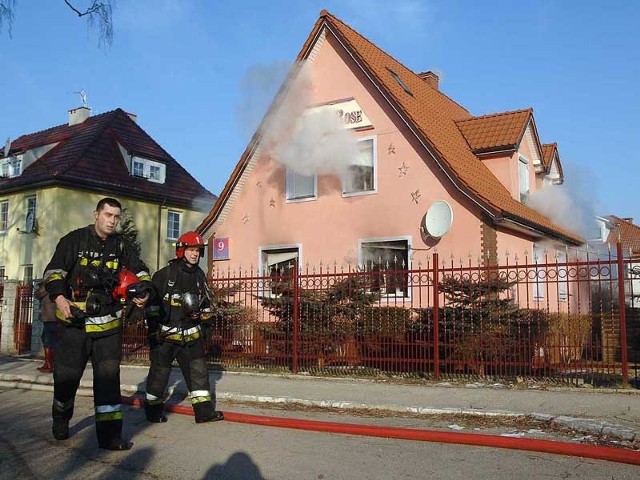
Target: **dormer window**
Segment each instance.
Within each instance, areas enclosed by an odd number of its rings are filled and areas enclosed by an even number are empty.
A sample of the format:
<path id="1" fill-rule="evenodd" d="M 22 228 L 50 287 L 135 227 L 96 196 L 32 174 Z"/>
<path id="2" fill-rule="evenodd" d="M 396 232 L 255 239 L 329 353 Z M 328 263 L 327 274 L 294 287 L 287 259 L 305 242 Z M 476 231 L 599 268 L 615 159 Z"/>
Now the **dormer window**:
<path id="1" fill-rule="evenodd" d="M 164 184 L 165 183 L 166 173 L 166 166 L 162 163 L 141 157 L 133 156 L 131 160 L 131 176 L 144 178 L 152 182 Z"/>
<path id="2" fill-rule="evenodd" d="M 11 156 L 0 159 L 0 176 L 4 178 L 11 178 L 20 176 L 22 172 L 22 158 L 21 154 L 20 156 Z"/>
<path id="3" fill-rule="evenodd" d="M 528 159 L 522 156 L 519 156 L 518 169 L 519 182 L 519 186 L 520 202 L 526 203 L 528 198 L 530 189 L 529 172 L 529 163 Z"/>

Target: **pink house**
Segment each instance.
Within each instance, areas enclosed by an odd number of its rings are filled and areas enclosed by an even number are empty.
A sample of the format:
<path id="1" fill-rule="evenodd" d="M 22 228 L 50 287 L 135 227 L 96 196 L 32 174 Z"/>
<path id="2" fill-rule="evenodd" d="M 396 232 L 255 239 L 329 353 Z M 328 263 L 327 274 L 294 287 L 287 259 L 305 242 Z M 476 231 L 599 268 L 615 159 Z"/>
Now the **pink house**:
<path id="1" fill-rule="evenodd" d="M 472 256 L 485 265 L 496 264 L 507 253 L 533 256 L 542 249 L 555 252 L 584 242 L 578 235 L 561 227 L 526 204 L 531 194 L 549 184 L 563 183 L 563 174 L 556 144 L 541 144 L 532 109 L 475 116 L 440 90 L 438 76 L 431 72 L 415 73 L 328 12 L 323 10 L 297 57 L 297 66 L 277 95 L 265 119 L 244 152 L 213 208 L 197 229 L 208 240 L 209 272 L 246 267 L 263 274 L 274 268 L 287 268 L 296 257 L 302 266 L 384 264 L 413 268 L 428 261 L 436 249 L 443 258 Z"/>

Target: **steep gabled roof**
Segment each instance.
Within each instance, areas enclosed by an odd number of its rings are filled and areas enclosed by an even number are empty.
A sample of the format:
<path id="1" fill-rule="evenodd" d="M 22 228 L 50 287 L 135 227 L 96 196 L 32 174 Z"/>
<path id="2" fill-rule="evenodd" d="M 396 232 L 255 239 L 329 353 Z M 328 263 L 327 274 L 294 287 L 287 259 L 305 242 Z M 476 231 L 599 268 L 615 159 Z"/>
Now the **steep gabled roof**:
<path id="1" fill-rule="evenodd" d="M 164 202 L 169 205 L 204 211 L 216 200 L 215 196 L 205 188 L 193 177 L 125 112 L 121 108 L 91 117 L 82 122 L 72 125 L 65 124 L 34 133 L 24 135 L 11 142 L 11 152 L 23 152 L 46 145 L 56 145 L 36 161 L 25 168 L 20 176 L 11 178 L 0 178 L 0 192 L 10 192 L 47 186 L 69 186 L 108 193 L 118 194 L 153 202 Z M 166 182 L 162 184 L 151 182 L 131 175 L 118 145 L 131 154 L 162 163 L 166 166 Z"/>
<path id="2" fill-rule="evenodd" d="M 640 255 L 640 226 L 636 225 L 629 219 L 625 219 L 612 215 L 604 217 L 615 226 L 610 232 L 606 241 L 611 245 L 615 246 L 619 238 L 625 252 L 631 254 L 631 256 L 636 256 Z"/>
<path id="3" fill-rule="evenodd" d="M 474 117 L 458 121 L 456 123 L 474 154 L 479 155 L 491 152 L 514 150 L 518 147 L 532 118 L 533 109 L 521 110 Z"/>
<path id="4" fill-rule="evenodd" d="M 454 185 L 496 223 L 512 228 L 550 236 L 575 244 L 582 244 L 582 238 L 561 228 L 542 215 L 512 198 L 508 190 L 474 154 L 458 126 L 459 122 L 473 118 L 466 110 L 419 76 L 332 15 L 324 9 L 297 57 L 299 61 L 306 59 L 323 29 L 327 29 L 337 40 L 403 120 L 409 129 L 424 146 Z M 259 139 L 259 135 L 254 135 L 211 212 L 197 229 L 201 232 L 209 228 L 218 217 L 247 165 Z"/>

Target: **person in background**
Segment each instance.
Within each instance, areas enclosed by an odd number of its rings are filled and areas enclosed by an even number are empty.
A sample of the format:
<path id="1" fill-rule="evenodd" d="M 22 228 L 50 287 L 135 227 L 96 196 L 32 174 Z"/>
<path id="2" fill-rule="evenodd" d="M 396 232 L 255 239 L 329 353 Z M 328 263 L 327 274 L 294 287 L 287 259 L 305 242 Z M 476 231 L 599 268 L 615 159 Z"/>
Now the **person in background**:
<path id="1" fill-rule="evenodd" d="M 150 303 L 147 316 L 150 344 L 150 368 L 147 376 L 145 410 L 147 420 L 154 423 L 167 422 L 167 417 L 163 414 L 165 392 L 174 359 L 177 359 L 188 388 L 196 423 L 202 423 L 223 420 L 223 413 L 215 410 L 211 397 L 208 369 L 205 354 L 205 342 L 201 322 L 212 316 L 205 274 L 198 264 L 204 253 L 205 244 L 201 236 L 195 232 L 187 232 L 181 236 L 176 244 L 176 257 L 167 265 L 154 274 L 152 281 L 158 295 Z"/>
<path id="2" fill-rule="evenodd" d="M 64 440 L 69 437 L 69 422 L 73 415 L 75 396 L 88 360 L 92 362 L 96 436 L 100 448 L 111 450 L 129 450 L 133 444 L 122 438 L 123 419 L 121 407 L 120 378 L 120 364 L 122 356 L 123 304 L 114 298 L 114 290 L 118 286 L 120 270 L 124 268 L 134 273 L 142 283 L 147 282 L 152 290 L 148 269 L 131 244 L 115 230 L 121 218 L 122 206 L 118 200 L 106 197 L 99 201 L 94 212 L 95 223 L 71 232 L 61 238 L 44 274 L 45 288 L 57 307 L 56 315 L 60 323 L 54 375 L 54 397 L 52 409 L 52 432 L 55 439 Z M 132 299 L 138 308 L 144 308 L 149 297 L 147 293 L 145 297 Z"/>
<path id="3" fill-rule="evenodd" d="M 45 288 L 44 283 L 40 283 L 34 294 L 40 305 L 38 318 L 43 324 L 41 339 L 44 350 L 44 362 L 42 366 L 38 367 L 38 370 L 43 373 L 52 373 L 54 369 L 55 359 L 55 352 L 57 340 L 57 329 L 56 306 L 50 299 Z"/>

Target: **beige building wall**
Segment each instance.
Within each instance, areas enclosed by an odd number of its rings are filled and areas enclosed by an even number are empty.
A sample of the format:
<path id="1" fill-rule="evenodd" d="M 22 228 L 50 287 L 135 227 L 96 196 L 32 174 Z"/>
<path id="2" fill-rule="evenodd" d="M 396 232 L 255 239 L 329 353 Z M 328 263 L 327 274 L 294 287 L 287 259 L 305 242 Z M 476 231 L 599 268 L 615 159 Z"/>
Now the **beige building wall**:
<path id="1" fill-rule="evenodd" d="M 121 196 L 93 193 L 65 188 L 54 187 L 46 189 L 27 191 L 0 197 L 0 201 L 9 200 L 9 228 L 0 238 L 0 266 L 5 267 L 5 277 L 12 279 L 24 280 L 25 274 L 25 265 L 31 265 L 33 269 L 33 278 L 41 278 L 60 238 L 71 230 L 94 223 L 93 212 L 98 201 L 105 196 L 113 196 L 118 199 L 131 215 L 138 232 L 143 259 L 152 272 L 164 266 L 175 254 L 174 240 L 167 240 L 167 211 L 174 211 L 180 213 L 181 222 L 180 233 L 195 229 L 204 217 L 205 213 L 162 206 Z M 24 233 L 27 209 L 27 198 L 36 195 L 36 229 L 31 233 Z"/>

